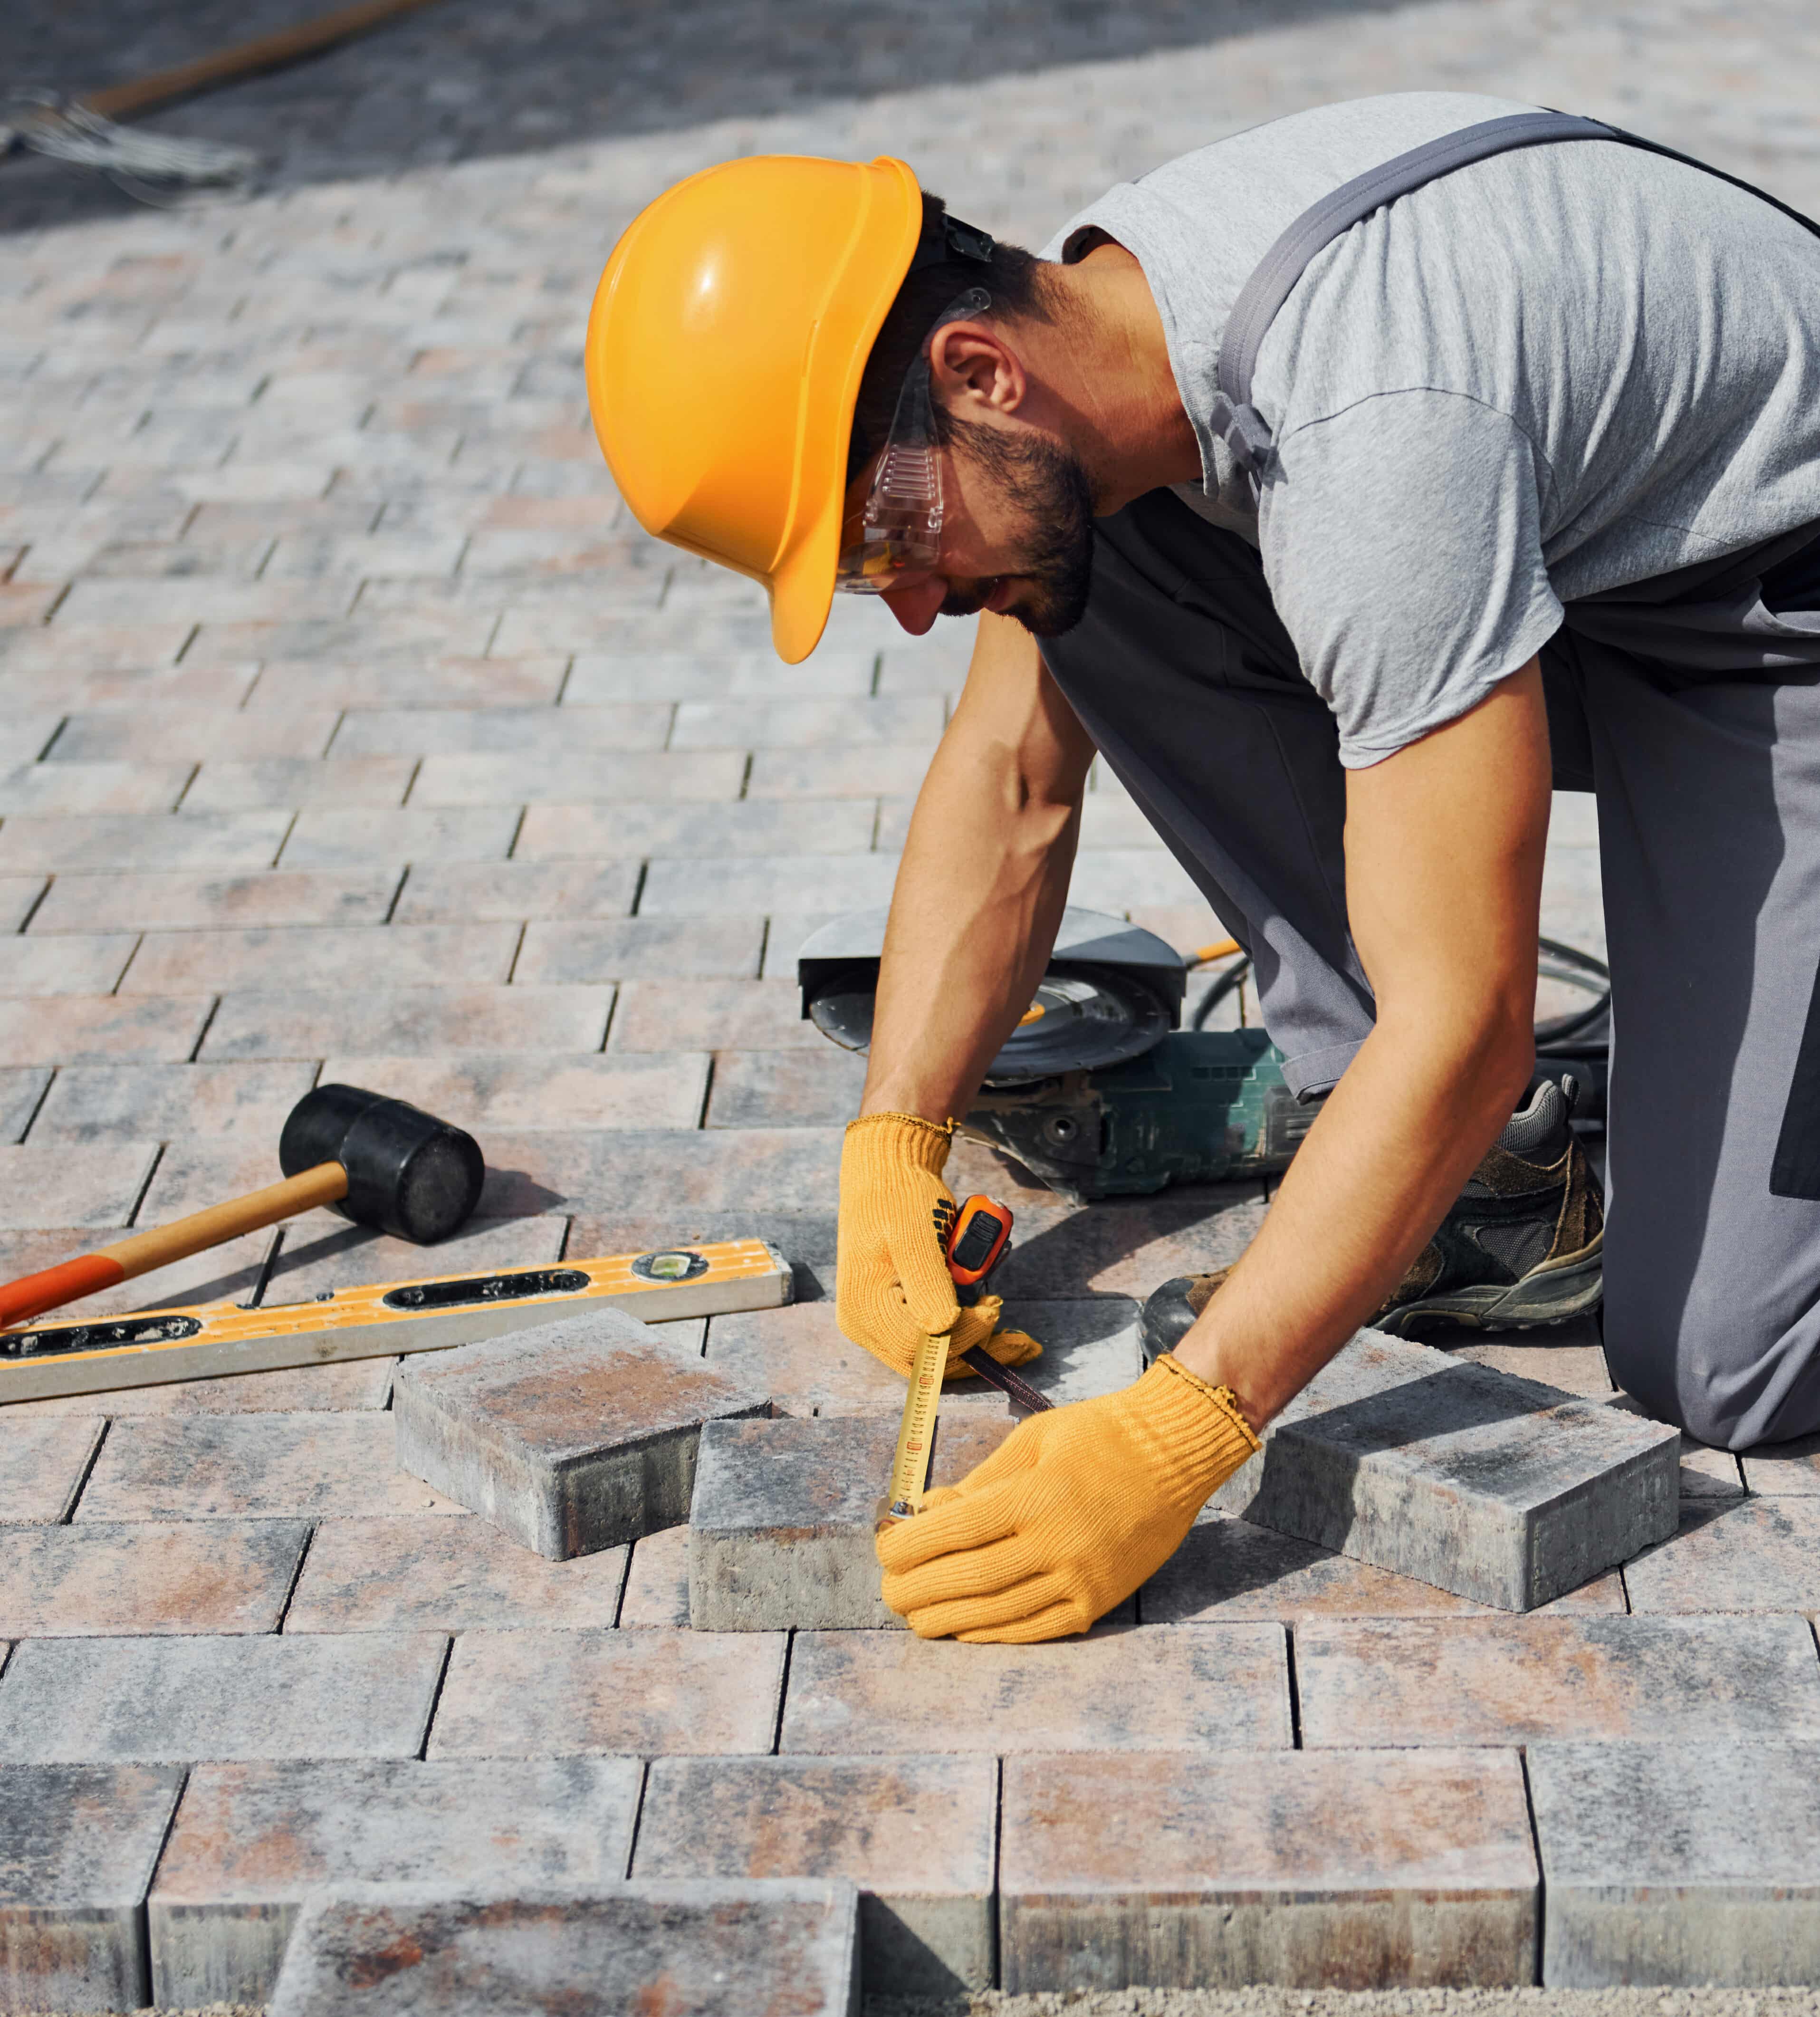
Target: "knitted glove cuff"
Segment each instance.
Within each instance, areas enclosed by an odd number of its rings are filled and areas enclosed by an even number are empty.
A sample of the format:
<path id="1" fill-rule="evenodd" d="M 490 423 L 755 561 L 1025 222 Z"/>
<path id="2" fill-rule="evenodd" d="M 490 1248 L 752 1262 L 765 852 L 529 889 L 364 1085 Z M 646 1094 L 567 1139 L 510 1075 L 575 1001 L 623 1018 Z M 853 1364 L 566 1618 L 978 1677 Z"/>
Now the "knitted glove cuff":
<path id="1" fill-rule="evenodd" d="M 938 1177 L 942 1173 L 950 1149 L 954 1124 L 952 1120 L 940 1124 L 917 1115 L 885 1112 L 864 1116 L 849 1124 L 845 1134 L 849 1139 L 864 1133 L 866 1149 L 899 1156 Z"/>
<path id="2" fill-rule="evenodd" d="M 1198 1398 L 1191 1413 L 1183 1415 L 1171 1409 L 1172 1428 L 1185 1432 L 1190 1447 L 1184 1453 L 1191 1463 L 1204 1463 L 1228 1476 L 1261 1447 L 1261 1441 L 1245 1417 L 1231 1388 L 1210 1385 L 1166 1352 L 1153 1362 L 1150 1374 L 1162 1373 L 1185 1401 L 1190 1393 Z"/>

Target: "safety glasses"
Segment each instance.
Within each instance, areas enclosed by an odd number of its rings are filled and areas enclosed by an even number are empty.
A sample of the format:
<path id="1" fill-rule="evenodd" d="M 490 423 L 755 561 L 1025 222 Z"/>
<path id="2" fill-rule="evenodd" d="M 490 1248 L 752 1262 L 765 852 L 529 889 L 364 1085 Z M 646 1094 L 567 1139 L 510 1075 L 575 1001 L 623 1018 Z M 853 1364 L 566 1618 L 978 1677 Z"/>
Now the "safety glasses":
<path id="1" fill-rule="evenodd" d="M 886 445 L 877 463 L 864 504 L 845 522 L 835 585 L 838 592 L 879 594 L 893 589 L 906 576 L 936 570 L 943 515 L 942 478 L 928 360 L 930 342 L 944 325 L 980 315 L 990 308 L 990 294 L 976 287 L 956 298 L 932 326 L 900 391 Z"/>

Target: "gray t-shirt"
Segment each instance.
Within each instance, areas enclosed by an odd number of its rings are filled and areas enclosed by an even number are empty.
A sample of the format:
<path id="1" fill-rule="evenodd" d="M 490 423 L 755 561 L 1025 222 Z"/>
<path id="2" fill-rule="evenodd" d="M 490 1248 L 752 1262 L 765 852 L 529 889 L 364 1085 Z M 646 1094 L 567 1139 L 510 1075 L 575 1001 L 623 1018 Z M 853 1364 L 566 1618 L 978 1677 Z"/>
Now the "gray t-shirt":
<path id="1" fill-rule="evenodd" d="M 1337 716 L 1342 763 L 1365 767 L 1468 709 L 1537 651 L 1563 622 L 1563 605 L 1713 561 L 1820 521 L 1820 242 L 1768 204 L 1696 169 L 1616 143 L 1581 142 L 1522 149 L 1453 171 L 1369 217 L 1318 254 L 1270 328 L 1256 367 L 1252 399 L 1272 428 L 1278 455 L 1257 511 L 1208 420 L 1224 327 L 1242 285 L 1280 233 L 1306 207 L 1359 174 L 1436 136 L 1533 106 L 1475 95 L 1409 92 L 1319 107 L 1229 138 L 1109 190 L 1043 249 L 1063 258 L 1097 229 L 1139 259 L 1161 312 L 1176 381 L 1201 442 L 1206 485 L 1180 487 L 1201 514 L 1253 540 L 1305 673 Z"/>

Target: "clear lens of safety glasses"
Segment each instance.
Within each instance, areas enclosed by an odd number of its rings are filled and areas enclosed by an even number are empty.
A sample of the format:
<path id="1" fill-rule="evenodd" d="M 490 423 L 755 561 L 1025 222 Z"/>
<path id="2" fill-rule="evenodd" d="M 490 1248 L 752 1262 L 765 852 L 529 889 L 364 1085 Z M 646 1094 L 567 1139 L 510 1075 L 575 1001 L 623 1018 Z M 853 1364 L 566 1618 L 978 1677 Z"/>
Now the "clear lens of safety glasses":
<path id="1" fill-rule="evenodd" d="M 928 362 L 928 342 L 942 326 L 983 313 L 991 305 L 987 292 L 975 288 L 957 298 L 932 324 L 917 359 L 906 375 L 884 451 L 878 463 L 864 506 L 845 526 L 835 586 L 840 592 L 874 594 L 890 590 L 905 575 L 933 571 L 938 561 L 943 511 L 941 474 Z"/>

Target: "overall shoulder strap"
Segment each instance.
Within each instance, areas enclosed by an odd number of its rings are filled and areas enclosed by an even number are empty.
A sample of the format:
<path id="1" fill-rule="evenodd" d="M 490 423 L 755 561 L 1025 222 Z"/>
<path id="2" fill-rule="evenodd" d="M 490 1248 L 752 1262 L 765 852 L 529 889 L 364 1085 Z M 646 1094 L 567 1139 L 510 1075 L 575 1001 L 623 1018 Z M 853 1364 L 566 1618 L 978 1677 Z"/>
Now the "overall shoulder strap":
<path id="1" fill-rule="evenodd" d="M 1533 145 L 1580 139 L 1605 139 L 1632 145 L 1701 170 L 1759 197 L 1820 237 L 1820 225 L 1750 183 L 1663 145 L 1598 121 L 1548 110 L 1505 116 L 1437 138 L 1350 181 L 1303 212 L 1282 233 L 1241 289 L 1223 337 L 1210 420 L 1250 481 L 1254 496 L 1272 444 L 1270 428 L 1251 403 L 1252 381 L 1259 349 L 1275 316 L 1311 262 L 1335 238 L 1385 205 L 1440 175 L 1494 154 Z"/>

